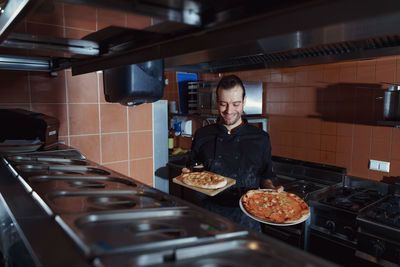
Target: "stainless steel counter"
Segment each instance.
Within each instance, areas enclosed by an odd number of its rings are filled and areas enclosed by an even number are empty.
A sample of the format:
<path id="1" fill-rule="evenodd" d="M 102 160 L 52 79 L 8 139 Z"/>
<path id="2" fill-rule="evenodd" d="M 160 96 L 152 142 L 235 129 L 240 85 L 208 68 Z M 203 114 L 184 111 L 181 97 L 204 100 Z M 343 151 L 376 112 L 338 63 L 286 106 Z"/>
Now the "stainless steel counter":
<path id="1" fill-rule="evenodd" d="M 86 160 L 66 157 L 62 152 L 55 156 L 46 151 L 46 158 L 28 154 L 23 157 L 4 156 L 0 161 L 0 212 L 4 215 L 1 226 L 1 250 L 6 266 L 12 265 L 13 260 L 21 260 L 23 266 L 209 266 L 331 266 L 332 264 L 262 234 L 254 233 L 219 216 L 187 202 L 147 186 L 142 183 Z M 14 257 L 26 254 L 30 257 Z"/>

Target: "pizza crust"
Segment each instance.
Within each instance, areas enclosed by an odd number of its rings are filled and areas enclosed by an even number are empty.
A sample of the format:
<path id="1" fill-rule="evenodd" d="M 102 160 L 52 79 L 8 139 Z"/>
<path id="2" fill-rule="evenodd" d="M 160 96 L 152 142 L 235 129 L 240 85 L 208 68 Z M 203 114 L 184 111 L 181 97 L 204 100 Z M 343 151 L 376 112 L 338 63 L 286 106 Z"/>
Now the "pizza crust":
<path id="1" fill-rule="evenodd" d="M 182 181 L 186 184 L 197 187 L 205 189 L 218 189 L 223 187 L 226 186 L 227 182 L 226 178 L 220 175 L 208 172 L 189 172 L 191 173 L 186 173 L 182 174 Z"/>
<path id="2" fill-rule="evenodd" d="M 241 200 L 243 208 L 251 215 L 261 220 L 279 224 L 292 224 L 297 222 L 301 222 L 308 218 L 310 211 L 308 205 L 298 196 L 294 194 L 286 192 L 281 192 L 262 190 L 250 190 L 243 196 Z"/>

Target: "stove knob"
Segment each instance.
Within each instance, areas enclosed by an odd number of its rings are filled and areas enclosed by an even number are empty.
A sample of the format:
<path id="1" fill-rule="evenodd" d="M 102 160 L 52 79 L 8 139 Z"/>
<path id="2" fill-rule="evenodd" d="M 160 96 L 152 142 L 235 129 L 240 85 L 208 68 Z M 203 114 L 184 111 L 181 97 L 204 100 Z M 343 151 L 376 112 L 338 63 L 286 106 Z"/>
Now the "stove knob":
<path id="1" fill-rule="evenodd" d="M 353 228 L 349 226 L 344 226 L 344 231 L 345 235 L 350 239 L 348 240 L 354 240 L 355 236 L 355 232 Z"/>
<path id="2" fill-rule="evenodd" d="M 335 230 L 335 222 L 331 221 L 333 220 L 328 220 L 327 222 L 326 220 L 325 226 L 327 227 L 329 231 L 334 232 Z"/>
<path id="3" fill-rule="evenodd" d="M 385 247 L 382 241 L 378 240 L 376 242 L 375 241 L 373 246 L 374 250 L 374 254 L 377 260 L 379 260 L 380 259 L 382 255 L 385 250 Z"/>

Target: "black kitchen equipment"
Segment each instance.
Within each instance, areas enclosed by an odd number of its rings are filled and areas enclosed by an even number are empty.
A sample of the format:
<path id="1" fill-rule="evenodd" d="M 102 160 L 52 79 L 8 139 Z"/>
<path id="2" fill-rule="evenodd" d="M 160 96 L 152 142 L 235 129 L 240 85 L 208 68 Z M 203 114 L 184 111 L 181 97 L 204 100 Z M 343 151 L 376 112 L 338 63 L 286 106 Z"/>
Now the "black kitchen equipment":
<path id="1" fill-rule="evenodd" d="M 395 121 L 399 121 L 400 119 L 400 85 L 393 85 L 389 87 L 388 88 L 384 94 L 384 100 L 383 115 L 385 120 Z"/>
<path id="2" fill-rule="evenodd" d="M 282 185 L 286 191 L 297 195 L 308 203 L 312 200 L 315 200 L 333 190 L 341 184 L 346 171 L 344 168 L 291 159 L 274 156 L 272 158 L 273 166 L 277 179 L 274 185 Z M 307 249 L 308 245 L 308 241 L 310 218 L 306 221 L 296 225 L 282 227 L 262 224 L 262 232 L 296 247 Z M 310 217 L 314 216 L 312 210 Z"/>
<path id="3" fill-rule="evenodd" d="M 33 140 L 40 139 L 44 144 L 44 149 L 50 148 L 58 142 L 59 128 L 59 121 L 57 118 L 43 114 L 22 109 L 0 109 L 0 123 L 3 127 L 0 127 L 0 142 L 4 142 L 6 140 Z"/>
<path id="4" fill-rule="evenodd" d="M 105 98 L 107 102 L 118 102 L 123 105 L 134 106 L 146 103 L 152 103 L 162 98 L 164 90 L 164 81 L 163 77 L 164 71 L 164 63 L 162 59 L 160 60 L 156 60 L 110 69 L 103 70 L 104 90 Z"/>
<path id="5" fill-rule="evenodd" d="M 309 251 L 317 255 L 335 262 L 342 265 L 351 266 L 367 266 L 364 260 L 356 256 L 356 249 L 359 242 L 359 235 L 357 230 L 359 226 L 356 218 L 361 212 L 380 200 L 388 193 L 388 185 L 374 181 L 348 176 L 346 178 L 343 186 L 337 188 L 323 198 L 317 201 L 311 201 L 310 205 L 313 215 L 310 225 Z M 332 254 L 331 251 L 335 251 L 342 256 L 337 258 L 337 254 Z"/>
<path id="6" fill-rule="evenodd" d="M 358 237 L 359 241 L 357 245 L 356 255 L 361 258 L 374 263 L 385 266 L 397 266 L 400 262 L 400 244 L 399 240 L 400 232 L 400 196 L 396 195 L 389 195 L 372 206 L 363 211 L 357 218 L 358 226 Z"/>

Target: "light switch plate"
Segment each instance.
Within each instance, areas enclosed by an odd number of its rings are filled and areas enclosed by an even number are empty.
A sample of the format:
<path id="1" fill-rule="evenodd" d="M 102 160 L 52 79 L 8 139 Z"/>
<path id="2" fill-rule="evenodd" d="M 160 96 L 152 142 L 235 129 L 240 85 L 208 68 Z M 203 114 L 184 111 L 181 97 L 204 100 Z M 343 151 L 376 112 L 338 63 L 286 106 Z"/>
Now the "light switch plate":
<path id="1" fill-rule="evenodd" d="M 390 162 L 380 161 L 374 160 L 370 160 L 369 165 L 369 169 L 384 172 L 389 172 L 390 170 Z"/>

